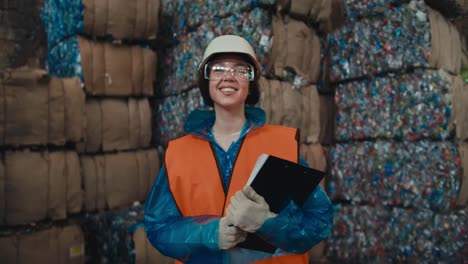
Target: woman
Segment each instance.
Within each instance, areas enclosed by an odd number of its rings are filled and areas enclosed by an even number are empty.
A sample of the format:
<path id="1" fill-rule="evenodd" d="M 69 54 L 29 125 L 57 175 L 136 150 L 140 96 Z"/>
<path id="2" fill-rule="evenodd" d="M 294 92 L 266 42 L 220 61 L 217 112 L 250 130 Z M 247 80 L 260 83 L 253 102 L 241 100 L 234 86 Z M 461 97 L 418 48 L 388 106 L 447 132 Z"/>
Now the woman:
<path id="1" fill-rule="evenodd" d="M 260 76 L 260 67 L 250 43 L 241 37 L 232 35 L 225 35 L 213 39 L 206 49 L 198 71 L 199 88 L 206 104 L 214 109 L 209 111 L 196 110 L 188 116 L 185 126 L 186 135 L 169 143 L 165 155 L 164 164 L 148 198 L 145 211 L 145 224 L 147 235 L 152 244 L 162 253 L 184 263 L 308 263 L 307 251 L 328 236 L 331 230 L 333 218 L 332 204 L 320 186 L 312 193 L 305 204 L 300 208 L 292 201 L 276 215 L 269 210 L 268 204 L 251 187 L 244 187 L 258 156 L 263 152 L 307 165 L 298 155 L 297 129 L 265 124 L 265 114 L 263 110 L 248 105 L 255 105 L 259 99 L 258 80 Z M 272 253 L 235 247 L 245 240 L 247 232 L 254 233 L 278 249 Z"/>

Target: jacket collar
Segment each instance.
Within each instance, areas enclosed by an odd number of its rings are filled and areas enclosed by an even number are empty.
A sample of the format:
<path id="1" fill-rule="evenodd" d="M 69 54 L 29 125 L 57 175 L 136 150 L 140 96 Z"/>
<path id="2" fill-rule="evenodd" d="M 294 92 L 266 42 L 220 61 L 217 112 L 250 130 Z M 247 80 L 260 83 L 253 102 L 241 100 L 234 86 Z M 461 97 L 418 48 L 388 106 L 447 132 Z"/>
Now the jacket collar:
<path id="1" fill-rule="evenodd" d="M 203 138 L 210 139 L 211 129 L 214 124 L 215 120 L 215 114 L 214 110 L 193 110 L 189 115 L 184 125 L 184 130 L 185 134 L 193 134 Z M 266 115 L 262 108 L 245 106 L 246 123 L 242 130 L 241 137 L 252 130 L 261 126 L 265 124 L 266 119 Z"/>

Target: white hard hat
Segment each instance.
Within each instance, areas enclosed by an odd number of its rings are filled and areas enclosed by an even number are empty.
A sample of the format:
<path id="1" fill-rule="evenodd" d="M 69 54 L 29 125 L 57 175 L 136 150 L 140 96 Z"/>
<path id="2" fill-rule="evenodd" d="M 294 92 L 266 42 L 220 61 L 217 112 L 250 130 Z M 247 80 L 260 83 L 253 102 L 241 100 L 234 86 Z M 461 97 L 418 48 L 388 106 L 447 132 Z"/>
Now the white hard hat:
<path id="1" fill-rule="evenodd" d="M 209 60 L 213 55 L 223 53 L 237 53 L 246 55 L 249 57 L 255 68 L 255 77 L 260 76 L 260 66 L 256 58 L 255 52 L 249 42 L 245 39 L 239 36 L 235 35 L 223 35 L 213 39 L 209 44 L 206 49 L 204 53 L 202 61 L 198 68 L 199 75 L 203 70 L 204 66 Z"/>

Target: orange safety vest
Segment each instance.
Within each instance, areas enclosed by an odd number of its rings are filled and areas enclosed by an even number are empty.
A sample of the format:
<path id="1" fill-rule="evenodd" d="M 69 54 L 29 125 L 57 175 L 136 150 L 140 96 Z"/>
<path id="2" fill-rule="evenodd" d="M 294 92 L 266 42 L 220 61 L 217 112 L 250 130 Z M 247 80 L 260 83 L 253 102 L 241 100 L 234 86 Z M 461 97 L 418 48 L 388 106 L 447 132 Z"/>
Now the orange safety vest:
<path id="1" fill-rule="evenodd" d="M 226 194 L 223 187 L 222 175 L 219 170 L 213 149 L 207 140 L 191 135 L 184 136 L 169 143 L 165 156 L 165 163 L 170 189 L 181 212 L 184 217 L 207 215 L 225 216 L 231 197 L 245 186 L 256 161 L 259 155 L 264 153 L 280 157 L 294 162 L 298 162 L 299 153 L 297 129 L 282 126 L 266 125 L 256 129 L 247 135 L 242 144 L 232 172 L 231 179 Z M 308 254 L 290 254 L 283 256 L 275 257 L 256 262 L 260 264 L 274 264 L 308 263 Z"/>

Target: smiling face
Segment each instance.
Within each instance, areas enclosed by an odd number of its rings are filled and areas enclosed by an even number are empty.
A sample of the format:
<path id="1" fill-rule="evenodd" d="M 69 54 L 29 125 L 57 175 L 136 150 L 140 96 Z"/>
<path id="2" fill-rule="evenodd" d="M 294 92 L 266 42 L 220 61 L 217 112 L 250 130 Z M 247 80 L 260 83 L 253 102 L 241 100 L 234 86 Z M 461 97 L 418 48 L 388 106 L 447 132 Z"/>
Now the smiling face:
<path id="1" fill-rule="evenodd" d="M 210 96 L 213 100 L 215 109 L 219 108 L 223 108 L 227 110 L 242 108 L 243 109 L 246 99 L 249 93 L 250 82 L 248 78 L 244 73 L 251 66 L 242 56 L 234 54 L 224 54 L 219 56 L 218 56 L 212 61 L 210 61 L 211 68 L 210 72 L 209 89 Z"/>

